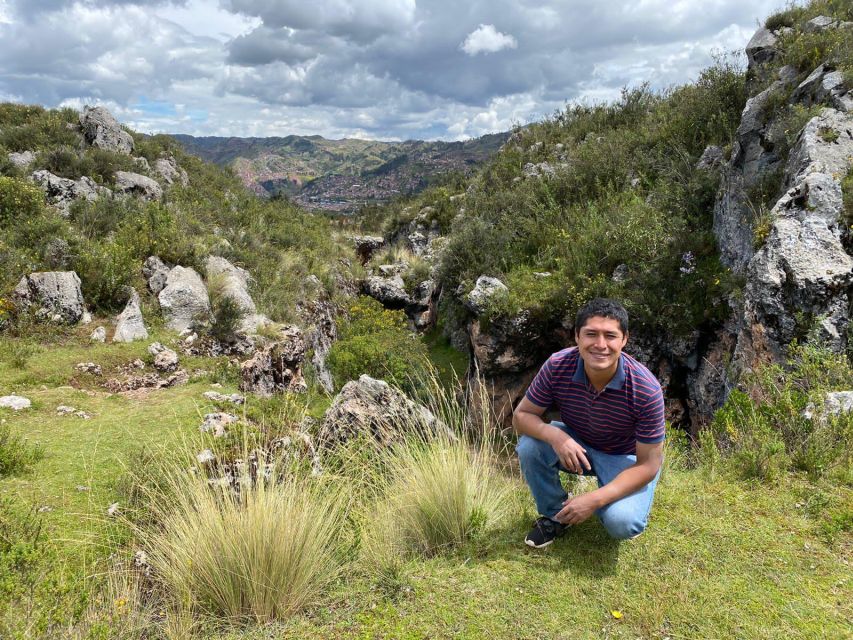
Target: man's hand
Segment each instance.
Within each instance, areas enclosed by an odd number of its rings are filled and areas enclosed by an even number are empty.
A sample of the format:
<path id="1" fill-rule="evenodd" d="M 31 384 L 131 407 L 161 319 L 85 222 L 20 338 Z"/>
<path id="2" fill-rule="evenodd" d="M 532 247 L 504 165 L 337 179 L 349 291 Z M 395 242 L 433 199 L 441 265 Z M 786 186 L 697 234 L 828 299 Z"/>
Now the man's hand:
<path id="1" fill-rule="evenodd" d="M 565 525 L 576 525 L 586 520 L 591 517 L 599 506 L 596 498 L 591 492 L 574 497 L 571 497 L 563 503 L 563 508 L 555 515 L 554 519 Z"/>
<path id="2" fill-rule="evenodd" d="M 556 430 L 558 435 L 551 444 L 563 466 L 570 471 L 582 475 L 584 471 L 591 471 L 591 466 L 586 456 L 586 450 L 579 445 L 575 440 L 560 430 Z"/>

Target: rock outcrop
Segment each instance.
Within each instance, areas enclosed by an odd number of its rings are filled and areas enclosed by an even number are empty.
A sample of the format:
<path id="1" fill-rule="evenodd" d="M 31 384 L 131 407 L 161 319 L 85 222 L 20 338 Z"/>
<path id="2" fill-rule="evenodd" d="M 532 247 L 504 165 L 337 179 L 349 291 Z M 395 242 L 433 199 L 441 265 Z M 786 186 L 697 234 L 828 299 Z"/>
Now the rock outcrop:
<path id="1" fill-rule="evenodd" d="M 255 353 L 253 357 L 242 364 L 240 390 L 256 394 L 263 397 L 269 397 L 276 393 L 288 391 L 295 392 L 304 392 L 307 387 L 303 376 L 302 369 L 305 353 L 305 342 L 301 332 L 296 326 L 286 326 L 281 329 L 279 339 Z"/>
<path id="2" fill-rule="evenodd" d="M 190 328 L 193 324 L 199 321 L 207 321 L 210 316 L 210 303 L 207 290 L 200 276 L 191 268 L 177 266 L 169 271 L 166 281 L 166 286 L 160 291 L 158 298 L 167 328 L 180 332 Z"/>
<path id="3" fill-rule="evenodd" d="M 149 291 L 156 296 L 165 288 L 169 272 L 172 269 L 164 263 L 158 256 L 150 256 L 144 262 L 142 271 L 147 283 Z"/>
<path id="4" fill-rule="evenodd" d="M 251 277 L 247 271 L 230 263 L 227 259 L 217 256 L 208 256 L 205 267 L 209 286 L 214 285 L 219 288 L 219 295 L 231 299 L 239 308 L 243 315 L 239 325 L 239 331 L 250 334 L 256 333 L 260 327 L 267 325 L 271 322 L 266 316 L 257 313 L 256 306 L 248 290 Z"/>
<path id="5" fill-rule="evenodd" d="M 326 360 L 333 343 L 337 340 L 336 310 L 333 304 L 324 293 L 318 291 L 315 298 L 299 305 L 299 312 L 306 328 L 305 340 L 308 348 L 312 353 L 311 361 L 316 379 L 328 393 L 333 393 L 334 385 L 331 373 L 327 367 Z"/>
<path id="6" fill-rule="evenodd" d="M 25 169 L 35 161 L 37 155 L 32 151 L 25 151 L 18 153 L 14 152 L 8 153 L 8 161 L 14 166 L 20 169 Z"/>
<path id="7" fill-rule="evenodd" d="M 384 246 L 385 242 L 384 238 L 376 236 L 355 236 L 351 238 L 354 245 L 356 253 L 362 264 L 365 264 L 373 257 L 374 253 Z"/>
<path id="8" fill-rule="evenodd" d="M 113 342 L 132 342 L 136 340 L 144 340 L 148 338 L 148 333 L 144 323 L 140 305 L 140 298 L 136 290 L 131 290 L 130 297 L 124 309 L 116 319 L 116 327 L 112 339 Z"/>
<path id="9" fill-rule="evenodd" d="M 174 157 L 170 156 L 156 160 L 154 164 L 154 171 L 162 180 L 167 186 L 171 186 L 176 183 L 186 187 L 189 184 L 188 175 L 186 171 L 178 166 L 177 162 Z"/>
<path id="10" fill-rule="evenodd" d="M 28 307 L 35 307 L 36 316 L 40 319 L 65 324 L 76 324 L 83 319 L 85 311 L 80 279 L 74 271 L 62 272 L 35 272 L 21 278 L 13 293 L 13 297 L 19 306 Z"/>
<path id="11" fill-rule="evenodd" d="M 121 171 L 115 171 L 115 192 L 117 193 L 139 197 L 146 200 L 155 201 L 160 199 L 163 193 L 162 189 L 156 181 L 146 176 L 137 173 Z"/>
<path id="12" fill-rule="evenodd" d="M 110 190 L 100 186 L 90 178 L 85 176 L 75 181 L 57 176 L 46 170 L 38 170 L 31 175 L 31 179 L 43 189 L 47 202 L 58 210 L 63 216 L 68 216 L 71 204 L 76 200 L 94 201 L 101 195 L 110 195 Z"/>
<path id="13" fill-rule="evenodd" d="M 106 150 L 130 155 L 134 148 L 133 138 L 129 133 L 123 130 L 117 120 L 106 108 L 99 106 L 95 107 L 85 106 L 79 120 L 84 139 L 92 146 Z"/>
<path id="14" fill-rule="evenodd" d="M 447 429 L 427 408 L 414 402 L 384 381 L 363 374 L 358 381 L 350 381 L 344 386 L 327 411 L 319 428 L 318 442 L 326 447 L 339 445 L 362 435 L 371 436 L 380 446 L 387 446 L 407 434 L 422 432 L 434 432 Z"/>

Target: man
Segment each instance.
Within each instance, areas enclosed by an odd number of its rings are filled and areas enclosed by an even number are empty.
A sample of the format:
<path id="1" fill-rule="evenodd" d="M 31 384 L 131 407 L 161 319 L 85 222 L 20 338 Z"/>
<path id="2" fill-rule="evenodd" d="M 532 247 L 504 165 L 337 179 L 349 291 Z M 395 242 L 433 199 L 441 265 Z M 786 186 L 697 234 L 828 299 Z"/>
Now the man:
<path id="1" fill-rule="evenodd" d="M 525 538 L 526 544 L 537 549 L 548 546 L 570 526 L 581 523 L 596 513 L 610 535 L 618 539 L 634 538 L 645 529 L 663 458 L 664 406 L 660 384 L 648 369 L 622 351 L 628 341 L 628 314 L 620 303 L 608 299 L 594 299 L 578 312 L 575 323 L 576 347 L 562 350 L 552 355 L 541 368 L 513 415 L 513 424 L 520 437 L 517 448 L 523 474 L 541 515 Z M 581 474 L 592 473 L 597 476 L 599 489 L 570 498 L 561 485 L 559 471 Z M 545 423 L 541 416 L 553 405 L 559 411 L 561 422 Z"/>

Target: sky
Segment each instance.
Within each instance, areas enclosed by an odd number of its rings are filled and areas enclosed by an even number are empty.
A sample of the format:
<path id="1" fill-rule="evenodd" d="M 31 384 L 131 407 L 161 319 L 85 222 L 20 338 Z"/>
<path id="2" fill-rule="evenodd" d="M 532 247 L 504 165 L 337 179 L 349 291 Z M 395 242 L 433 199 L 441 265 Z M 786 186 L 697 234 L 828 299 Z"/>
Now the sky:
<path id="1" fill-rule="evenodd" d="M 328 138 L 463 140 L 537 120 L 575 103 L 598 103 L 617 99 L 622 88 L 648 83 L 658 90 L 692 81 L 719 56 L 740 51 L 767 16 L 784 7 L 785 0 L 372 0 L 0 0 L 0 100 L 56 107 L 103 104 L 123 123 L 141 132 L 226 136 L 321 135 Z"/>

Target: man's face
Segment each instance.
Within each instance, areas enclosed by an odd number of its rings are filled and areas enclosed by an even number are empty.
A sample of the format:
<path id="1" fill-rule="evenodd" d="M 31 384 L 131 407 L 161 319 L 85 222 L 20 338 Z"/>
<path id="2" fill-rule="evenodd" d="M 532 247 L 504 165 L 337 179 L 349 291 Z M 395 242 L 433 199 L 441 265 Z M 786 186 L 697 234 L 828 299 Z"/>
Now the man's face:
<path id="1" fill-rule="evenodd" d="M 621 352 L 627 341 L 627 335 L 623 333 L 616 319 L 594 316 L 586 321 L 576 334 L 576 339 L 580 355 L 587 371 L 604 373 L 609 372 L 615 373 Z"/>

